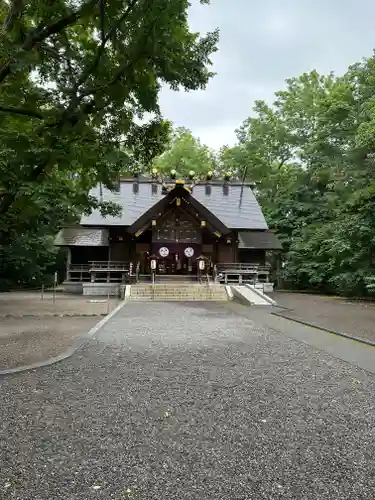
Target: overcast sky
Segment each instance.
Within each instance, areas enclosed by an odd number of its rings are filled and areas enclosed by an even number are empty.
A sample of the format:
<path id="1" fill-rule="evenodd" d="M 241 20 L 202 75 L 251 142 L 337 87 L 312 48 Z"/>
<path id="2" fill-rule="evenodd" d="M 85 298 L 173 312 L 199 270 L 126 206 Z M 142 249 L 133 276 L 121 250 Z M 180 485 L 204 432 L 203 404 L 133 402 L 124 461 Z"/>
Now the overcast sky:
<path id="1" fill-rule="evenodd" d="M 212 0 L 211 6 L 202 6 L 194 0 L 189 17 L 193 31 L 208 32 L 218 27 L 220 31 L 219 52 L 213 56 L 215 76 L 204 91 L 172 93 L 168 88 L 161 93 L 161 104 L 164 115 L 178 126 L 187 127 L 205 143 L 214 148 L 235 142 L 234 130 L 251 114 L 254 100 L 263 99 L 272 102 L 274 92 L 283 88 L 285 79 L 315 69 L 325 74 L 332 70 L 339 74 L 345 72 L 348 66 L 364 57 L 371 56 L 375 45 L 375 0 Z"/>

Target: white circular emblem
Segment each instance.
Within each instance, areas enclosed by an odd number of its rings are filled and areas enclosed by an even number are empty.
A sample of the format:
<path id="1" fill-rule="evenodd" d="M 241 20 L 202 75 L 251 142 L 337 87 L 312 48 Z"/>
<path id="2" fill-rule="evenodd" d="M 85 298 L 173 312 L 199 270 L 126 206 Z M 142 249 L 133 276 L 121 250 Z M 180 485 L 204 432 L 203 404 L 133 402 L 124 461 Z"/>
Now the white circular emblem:
<path id="1" fill-rule="evenodd" d="M 194 249 L 191 247 L 187 247 L 184 251 L 185 256 L 189 258 L 193 256 L 194 254 Z"/>
<path id="2" fill-rule="evenodd" d="M 169 254 L 169 249 L 166 247 L 162 247 L 159 249 L 159 253 L 161 257 L 167 257 Z"/>

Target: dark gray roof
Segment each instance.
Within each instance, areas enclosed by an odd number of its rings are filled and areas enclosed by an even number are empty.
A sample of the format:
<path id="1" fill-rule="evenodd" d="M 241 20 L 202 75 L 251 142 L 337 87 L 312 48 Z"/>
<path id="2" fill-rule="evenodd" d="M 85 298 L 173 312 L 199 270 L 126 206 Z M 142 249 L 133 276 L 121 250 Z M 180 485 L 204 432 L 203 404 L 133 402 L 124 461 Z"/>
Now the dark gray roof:
<path id="1" fill-rule="evenodd" d="M 276 235 L 270 231 L 239 231 L 238 236 L 239 244 L 238 249 L 256 249 L 281 250 L 282 246 Z"/>
<path id="2" fill-rule="evenodd" d="M 259 205 L 250 187 L 237 184 L 228 184 L 226 195 L 223 185 L 211 184 L 210 193 L 206 192 L 206 184 L 200 184 L 193 186 L 192 195 L 208 209 L 230 229 L 269 229 Z M 81 225 L 98 226 L 112 226 L 119 225 L 130 226 L 145 212 L 166 195 L 161 192 L 161 185 L 155 185 L 156 191 L 152 192 L 152 182 L 138 182 L 138 192 L 133 192 L 133 181 L 121 181 L 119 192 L 112 192 L 104 188 L 102 190 L 102 201 L 110 201 L 123 206 L 122 215 L 118 217 L 110 217 L 103 218 L 98 211 L 94 211 L 88 216 L 82 216 Z M 100 199 L 100 187 L 91 190 L 90 195 Z"/>
<path id="3" fill-rule="evenodd" d="M 59 246 L 108 246 L 109 242 L 108 238 L 109 234 L 107 229 L 81 228 L 83 227 L 68 227 L 61 229 L 55 239 L 54 245 Z"/>

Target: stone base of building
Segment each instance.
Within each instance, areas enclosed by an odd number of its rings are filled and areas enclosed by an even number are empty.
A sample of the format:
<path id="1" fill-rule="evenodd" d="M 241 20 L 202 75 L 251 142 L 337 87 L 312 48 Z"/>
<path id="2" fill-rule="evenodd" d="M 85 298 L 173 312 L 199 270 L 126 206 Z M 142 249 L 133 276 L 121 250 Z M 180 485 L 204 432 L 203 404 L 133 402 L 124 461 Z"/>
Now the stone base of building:
<path id="1" fill-rule="evenodd" d="M 61 287 L 65 293 L 68 293 L 82 295 L 83 291 L 83 283 L 81 282 L 76 282 L 64 281 L 61 286 Z"/>
<path id="2" fill-rule="evenodd" d="M 255 283 L 255 288 L 259 290 L 264 293 L 270 293 L 274 291 L 274 287 L 273 283 L 268 282 L 264 283 L 258 282 L 260 283 Z"/>
<path id="3" fill-rule="evenodd" d="M 83 283 L 82 286 L 84 296 L 120 296 L 120 291 L 121 285 L 118 283 Z"/>

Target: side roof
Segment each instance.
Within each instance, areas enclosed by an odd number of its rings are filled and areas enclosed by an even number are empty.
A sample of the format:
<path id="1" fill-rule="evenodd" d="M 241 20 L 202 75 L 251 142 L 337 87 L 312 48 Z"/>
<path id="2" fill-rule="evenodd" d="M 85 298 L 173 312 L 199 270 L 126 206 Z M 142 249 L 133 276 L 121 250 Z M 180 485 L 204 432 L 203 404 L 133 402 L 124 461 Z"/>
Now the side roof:
<path id="1" fill-rule="evenodd" d="M 212 183 L 206 190 L 206 183 L 194 185 L 191 195 L 209 210 L 230 229 L 269 229 L 260 207 L 250 187 L 237 183 L 229 184 L 225 187 L 221 184 Z M 88 226 L 130 226 L 142 215 L 165 196 L 160 185 L 149 182 L 141 182 L 137 183 L 138 190 L 134 189 L 134 180 L 128 180 L 120 182 L 120 188 L 118 192 L 112 192 L 105 188 L 101 190 L 99 186 L 90 191 L 90 195 L 100 199 L 101 195 L 104 202 L 110 201 L 120 205 L 123 213 L 118 217 L 102 217 L 97 209 L 90 214 L 81 218 L 81 225 Z"/>

